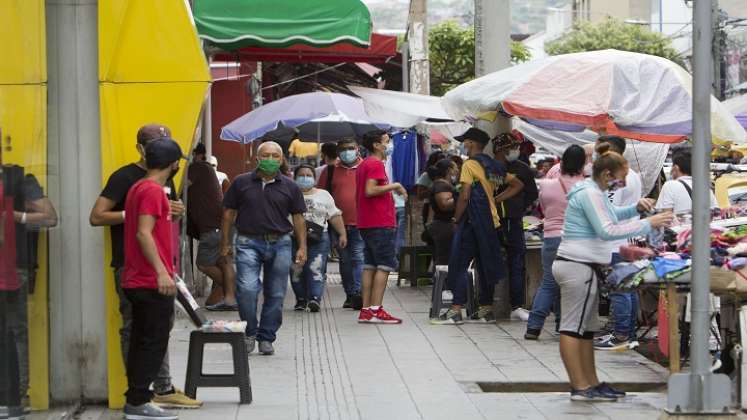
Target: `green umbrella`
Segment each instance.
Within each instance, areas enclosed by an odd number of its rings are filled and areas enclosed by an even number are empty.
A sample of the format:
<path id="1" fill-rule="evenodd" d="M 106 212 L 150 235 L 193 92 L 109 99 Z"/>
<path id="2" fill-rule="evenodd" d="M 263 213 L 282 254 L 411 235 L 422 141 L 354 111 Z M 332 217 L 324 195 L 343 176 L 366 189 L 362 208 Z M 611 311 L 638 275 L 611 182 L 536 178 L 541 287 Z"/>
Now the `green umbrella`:
<path id="1" fill-rule="evenodd" d="M 224 50 L 230 51 L 245 47 L 284 48 L 298 43 L 318 47 L 323 47 L 341 43 L 347 43 L 362 47 L 369 46 L 372 23 L 369 10 L 360 0 L 194 0 L 193 13 L 199 36 Z"/>

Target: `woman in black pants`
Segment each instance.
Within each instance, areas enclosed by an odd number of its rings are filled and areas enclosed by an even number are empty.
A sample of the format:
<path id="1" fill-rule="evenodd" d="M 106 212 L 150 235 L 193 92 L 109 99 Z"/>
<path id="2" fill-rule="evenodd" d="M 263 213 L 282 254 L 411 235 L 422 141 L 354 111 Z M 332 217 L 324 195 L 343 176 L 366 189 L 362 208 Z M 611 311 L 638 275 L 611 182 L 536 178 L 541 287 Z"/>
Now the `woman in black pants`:
<path id="1" fill-rule="evenodd" d="M 434 250 L 433 255 L 435 265 L 448 265 L 454 231 L 453 225 L 456 197 L 456 193 L 454 185 L 458 177 L 458 170 L 456 164 L 451 160 L 447 158 L 438 161 L 426 170 L 433 183 L 429 193 L 429 204 L 433 212 L 433 221 L 427 226 L 428 232 L 434 241 Z"/>

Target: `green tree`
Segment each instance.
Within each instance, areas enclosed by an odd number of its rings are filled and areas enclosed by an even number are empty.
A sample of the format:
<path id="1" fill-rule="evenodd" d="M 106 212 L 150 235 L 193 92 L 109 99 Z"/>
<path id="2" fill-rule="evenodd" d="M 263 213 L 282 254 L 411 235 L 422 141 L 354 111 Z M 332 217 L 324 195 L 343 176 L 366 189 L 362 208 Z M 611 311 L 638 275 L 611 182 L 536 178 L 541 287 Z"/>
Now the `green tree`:
<path id="1" fill-rule="evenodd" d="M 474 27 L 463 27 L 453 21 L 444 21 L 430 28 L 429 33 L 430 86 L 432 95 L 440 96 L 456 86 L 471 80 L 475 77 L 475 44 Z M 521 43 L 512 41 L 511 48 L 511 59 L 513 63 L 528 61 L 531 57 L 529 50 Z"/>
<path id="2" fill-rule="evenodd" d="M 576 24 L 572 30 L 559 38 L 545 44 L 545 49 L 548 54 L 553 55 L 609 49 L 615 49 L 664 57 L 679 64 L 683 63 L 682 58 L 672 46 L 671 40 L 662 34 L 650 31 L 645 25 L 627 24 L 619 20 L 609 18 L 598 23 L 583 22 Z"/>

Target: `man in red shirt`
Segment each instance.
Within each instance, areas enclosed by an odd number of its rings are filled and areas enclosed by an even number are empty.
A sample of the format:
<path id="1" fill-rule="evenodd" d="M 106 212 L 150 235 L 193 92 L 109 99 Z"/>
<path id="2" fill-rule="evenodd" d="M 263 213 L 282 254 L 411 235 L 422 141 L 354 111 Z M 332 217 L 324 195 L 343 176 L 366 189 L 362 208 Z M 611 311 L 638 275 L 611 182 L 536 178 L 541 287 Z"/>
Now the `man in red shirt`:
<path id="1" fill-rule="evenodd" d="M 356 172 L 362 161 L 359 154 L 358 145 L 354 138 L 344 138 L 337 143 L 337 153 L 339 157 L 339 162 L 327 165 L 318 176 L 318 188 L 325 189 L 332 195 L 336 205 L 342 212 L 343 221 L 345 225 L 348 242 L 346 247 L 337 249 L 340 256 L 340 274 L 346 297 L 343 307 L 359 311 L 363 306 L 361 295 L 361 283 L 364 255 L 364 245 L 357 226 Z M 337 243 L 335 232 L 332 231 L 333 243 Z"/>
<path id="2" fill-rule="evenodd" d="M 122 281 L 124 292 L 132 307 L 132 326 L 127 364 L 128 390 L 126 394 L 127 402 L 124 411 L 126 419 L 158 419 L 162 420 L 177 419 L 177 416 L 151 403 L 153 396 L 150 386 L 156 377 L 167 350 L 176 290 L 174 279 L 173 246 L 170 203 L 164 188 L 166 184 L 177 172 L 182 153 L 178 144 L 170 138 L 163 138 L 149 142 L 145 149 L 146 176 L 129 190 L 125 204 L 124 245 L 125 262 Z"/>
<path id="3" fill-rule="evenodd" d="M 386 174 L 384 162 L 393 152 L 393 144 L 384 130 L 373 130 L 363 135 L 363 145 L 369 152 L 370 156 L 359 165 L 357 172 L 356 192 L 357 202 L 357 225 L 364 242 L 364 260 L 362 280 L 362 290 L 363 306 L 359 315 L 358 323 L 379 323 L 400 324 L 401 320 L 390 315 L 382 307 L 383 296 L 386 288 L 389 272 L 393 271 L 396 264 L 396 257 L 394 252 L 396 235 L 396 225 L 395 208 L 392 192 L 398 192 L 406 201 L 407 193 L 400 183 L 390 183 Z"/>

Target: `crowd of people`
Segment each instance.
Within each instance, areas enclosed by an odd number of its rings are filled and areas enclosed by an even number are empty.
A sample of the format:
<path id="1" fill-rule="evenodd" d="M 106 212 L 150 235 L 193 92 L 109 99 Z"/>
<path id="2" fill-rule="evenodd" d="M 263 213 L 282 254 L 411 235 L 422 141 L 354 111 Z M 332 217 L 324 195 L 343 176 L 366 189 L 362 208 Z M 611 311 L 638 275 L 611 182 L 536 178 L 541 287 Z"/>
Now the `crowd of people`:
<path id="1" fill-rule="evenodd" d="M 281 146 L 272 140 L 261 143 L 256 151 L 256 168 L 231 180 L 217 169 L 217 159 L 207 156 L 204 146 L 195 147 L 186 178 L 187 207 L 178 198 L 173 180 L 184 156 L 166 126 L 151 123 L 138 130 L 136 148 L 142 158 L 113 172 L 91 211 L 90 224 L 111 227 L 112 266 L 123 322 L 120 342 L 128 379 L 126 414 L 129 418 L 178 418 L 164 408 L 196 408 L 202 404 L 173 386 L 169 372 L 168 341 L 173 324 L 177 266 L 191 262 L 179 262 L 177 222 L 184 217 L 189 236 L 199 241 L 195 264 L 213 283 L 204 305 L 210 311 L 236 311 L 246 324 L 245 340 L 248 351 L 271 356 L 283 318 L 283 302 L 290 282 L 297 311 L 319 312 L 324 298 L 329 256 L 339 257 L 340 275 L 346 297 L 342 307 L 356 311 L 359 323 L 399 324 L 403 321 L 384 309 L 383 302 L 389 274 L 398 270 L 402 206 L 409 198 L 404 186 L 390 180 L 385 164 L 394 147 L 386 131 L 374 130 L 357 139 L 345 139 L 321 146 L 322 165 L 300 164 L 291 169 Z M 512 132 L 492 137 L 476 127 L 456 137 L 465 155 L 433 152 L 417 184 L 417 195 L 424 200 L 424 239 L 432 246 L 433 266 L 447 266 L 451 306 L 430 322 L 436 325 L 461 325 L 471 280 L 475 282 L 478 303 L 471 320 L 493 323 L 495 285 L 505 279 L 508 283 L 512 319 L 527 322 L 525 340 L 538 340 L 551 311 L 555 314 L 555 329 L 560 333 L 560 353 L 569 376 L 574 400 L 614 400 L 624 394 L 597 379 L 593 350 L 621 349 L 634 342 L 638 309 L 637 293 L 623 292 L 610 294 L 612 332 L 596 338 L 599 329 L 599 268 L 619 260 L 619 242 L 669 224 L 673 212 L 687 211 L 691 206 L 690 154 L 685 150 L 674 154 L 673 180 L 664 184 L 658 202 L 642 197 L 641 180 L 624 159 L 625 139 L 603 135 L 590 147 L 568 146 L 558 163 L 529 167 L 521 136 Z M 542 278 L 531 307 L 527 309 L 524 216 L 538 212 L 545 218 L 542 245 Z"/>

